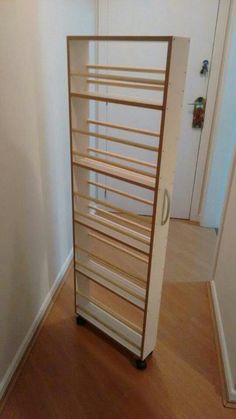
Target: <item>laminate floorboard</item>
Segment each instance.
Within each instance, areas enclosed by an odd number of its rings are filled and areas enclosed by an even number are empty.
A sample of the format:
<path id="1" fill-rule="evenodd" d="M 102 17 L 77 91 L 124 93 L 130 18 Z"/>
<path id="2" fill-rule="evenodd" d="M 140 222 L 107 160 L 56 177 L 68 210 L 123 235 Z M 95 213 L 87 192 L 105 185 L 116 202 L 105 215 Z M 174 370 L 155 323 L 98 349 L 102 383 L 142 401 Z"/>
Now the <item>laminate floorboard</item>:
<path id="1" fill-rule="evenodd" d="M 236 411 L 224 408 L 222 404 L 220 382 L 215 344 L 206 283 L 173 283 L 165 282 L 161 307 L 160 324 L 156 348 L 149 360 L 147 370 L 137 371 L 131 363 L 131 357 L 90 326 L 77 326 L 72 312 L 73 296 L 72 271 L 70 274 L 45 322 L 2 412 L 1 419 L 121 419 L 229 419 L 236 418 Z"/>
<path id="2" fill-rule="evenodd" d="M 166 419 L 236 419 L 236 411 L 223 407 L 215 342 L 206 281 L 209 274 L 211 258 L 216 237 L 212 231 L 198 232 L 200 228 L 172 220 L 170 232 L 160 316 L 160 323 L 156 348 L 149 360 L 146 371 L 136 370 L 132 364 L 132 357 L 91 326 L 77 326 L 73 312 L 73 291 L 72 268 L 67 274 L 66 280 L 46 320 L 6 402 L 5 408 L 0 416 L 1 419 Z M 185 246 L 179 248 L 180 240 L 186 240 Z M 198 250 L 198 255 L 194 254 L 194 245 Z M 200 269 L 196 274 L 195 269 Z"/>
<path id="3" fill-rule="evenodd" d="M 164 276 L 165 280 L 177 282 L 196 282 L 209 281 L 211 278 L 213 260 L 217 239 L 215 229 L 204 228 L 181 220 L 171 220 L 169 230 L 165 269 L 165 273 Z"/>

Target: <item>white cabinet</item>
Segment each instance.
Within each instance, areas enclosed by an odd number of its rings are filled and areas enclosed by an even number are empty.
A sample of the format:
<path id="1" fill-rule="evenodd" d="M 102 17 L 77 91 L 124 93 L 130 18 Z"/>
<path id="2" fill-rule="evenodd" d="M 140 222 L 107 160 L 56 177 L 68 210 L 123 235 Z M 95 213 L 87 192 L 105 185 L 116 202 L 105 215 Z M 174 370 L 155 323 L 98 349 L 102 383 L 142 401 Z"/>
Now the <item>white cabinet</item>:
<path id="1" fill-rule="evenodd" d="M 79 323 L 86 319 L 137 356 L 137 367 L 142 368 L 146 366 L 145 360 L 155 347 L 166 249 L 171 197 L 175 166 L 177 141 L 179 136 L 181 112 L 189 45 L 189 40 L 184 38 L 160 37 L 73 36 L 68 38 L 68 63 L 73 207 L 75 287 L 75 309 Z M 114 54 L 114 66 L 96 62 L 96 49 L 103 47 L 109 41 L 115 50 L 118 44 L 127 49 L 126 60 L 124 63 L 121 56 Z M 141 50 L 149 54 L 160 54 L 157 63 L 162 62 L 162 67 L 145 67 L 145 55 L 140 54 L 140 66 L 132 67 L 132 54 L 139 54 L 141 44 L 146 46 Z M 142 112 L 152 112 L 155 128 L 142 125 Z M 109 152 L 105 147 L 99 148 L 101 142 L 118 144 L 123 153 Z M 121 121 L 121 114 L 132 113 L 134 124 L 129 126 Z M 150 205 L 152 217 L 141 216 L 143 205 Z M 100 199 L 98 191 L 103 190 L 109 192 L 107 199 Z M 110 121 L 106 116 L 107 103 L 112 109 Z M 135 211 L 127 209 L 129 200 L 135 203 Z M 142 150 L 143 159 L 137 158 L 135 150 Z M 149 190 L 148 199 L 143 197 L 142 188 Z M 152 164 L 147 155 L 153 153 Z M 113 199 L 108 198 L 116 196 L 115 204 Z"/>

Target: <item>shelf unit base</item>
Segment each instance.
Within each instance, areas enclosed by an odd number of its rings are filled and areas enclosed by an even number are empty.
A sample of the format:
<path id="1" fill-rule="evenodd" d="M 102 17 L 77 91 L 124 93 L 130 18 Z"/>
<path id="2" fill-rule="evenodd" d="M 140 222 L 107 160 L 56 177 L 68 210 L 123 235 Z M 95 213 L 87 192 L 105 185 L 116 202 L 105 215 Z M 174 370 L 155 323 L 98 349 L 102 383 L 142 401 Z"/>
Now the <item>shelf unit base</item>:
<path id="1" fill-rule="evenodd" d="M 138 358 L 133 355 L 133 362 L 136 369 L 141 370 L 145 370 L 147 367 L 147 360 L 145 359 Z M 76 316 L 76 324 L 79 326 L 84 326 L 88 323 L 92 323 L 87 321 L 84 317 L 78 314 Z M 106 335 L 105 332 L 104 334 Z"/>
<path id="2" fill-rule="evenodd" d="M 138 359 L 136 359 L 135 364 L 137 369 L 140 370 L 145 370 L 147 368 L 147 364 L 146 360 Z"/>

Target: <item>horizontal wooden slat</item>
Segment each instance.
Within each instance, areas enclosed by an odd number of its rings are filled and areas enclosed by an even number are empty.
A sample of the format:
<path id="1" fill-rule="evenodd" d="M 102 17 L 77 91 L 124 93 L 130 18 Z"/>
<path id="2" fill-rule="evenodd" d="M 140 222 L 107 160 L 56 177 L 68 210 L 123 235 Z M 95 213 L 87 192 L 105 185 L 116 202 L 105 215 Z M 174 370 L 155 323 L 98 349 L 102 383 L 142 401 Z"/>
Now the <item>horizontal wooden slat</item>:
<path id="1" fill-rule="evenodd" d="M 128 298 L 124 298 L 130 302 L 140 309 L 144 309 L 143 304 L 145 301 L 145 297 L 144 292 L 142 296 L 140 294 L 136 293 L 131 289 L 114 280 L 113 276 L 113 272 L 111 271 L 109 266 L 104 264 L 105 267 L 106 265 L 106 270 L 110 272 L 110 276 L 105 276 L 99 272 L 94 268 L 92 268 L 85 263 L 81 263 L 81 262 L 77 260 L 75 261 L 76 265 L 76 270 L 80 271 L 80 267 L 84 268 L 89 273 L 96 275 L 96 276 L 101 278 L 102 282 L 101 285 L 111 290 L 116 293 L 113 288 L 109 287 L 109 285 L 117 288 L 126 293 L 130 296 L 135 298 L 135 299 L 139 300 L 138 304 L 136 304 L 131 298 L 131 302 Z M 93 278 L 91 278 L 95 280 L 95 282 L 100 283 L 99 280 L 100 279 L 96 280 L 93 275 Z M 87 277 L 87 273 L 83 273 L 86 271 L 82 271 L 81 273 L 86 275 Z M 123 278 L 123 282 L 127 282 L 127 279 Z M 125 294 L 121 294 L 122 298 Z M 139 288 L 143 291 L 145 290 L 143 289 Z M 120 273 L 117 275 L 121 275 Z M 98 258 L 97 259 L 99 262 Z M 107 283 L 107 287 L 106 286 Z"/>
<path id="2" fill-rule="evenodd" d="M 94 197 L 89 196 L 75 191 L 73 194 L 76 197 L 82 198 L 83 199 L 94 202 L 102 206 L 110 208 L 122 214 L 126 214 L 126 215 L 134 218 L 145 223 L 150 225 L 151 223 L 151 221 L 147 220 L 146 222 L 143 217 L 143 216 L 137 214 L 131 211 L 127 210 L 124 209 L 120 207 L 110 203 L 106 201 L 101 200 Z"/>
<path id="3" fill-rule="evenodd" d="M 100 236 L 95 233 L 89 233 L 89 237 L 90 236 L 112 247 L 117 249 L 118 250 L 130 255 L 131 256 L 145 263 L 148 263 L 149 259 L 148 257 L 142 256 L 132 251 L 131 251 L 125 247 L 116 243 L 114 243 L 110 240 L 105 239 L 105 238 Z"/>
<path id="4" fill-rule="evenodd" d="M 106 190 L 117 194 L 140 202 L 145 204 L 153 206 L 153 201 L 148 200 L 143 198 L 136 195 L 125 192 L 113 187 L 108 186 L 108 185 L 93 181 L 88 181 L 88 184 L 101 188 Z"/>
<path id="5" fill-rule="evenodd" d="M 97 223 L 93 220 L 89 220 L 80 216 L 76 219 L 74 219 L 74 223 L 78 224 L 78 226 L 81 226 L 96 234 L 100 234 L 103 237 L 105 237 L 110 240 L 114 241 L 122 246 L 128 247 L 132 251 L 137 252 L 145 257 L 149 258 L 150 253 L 149 250 L 149 245 L 141 243 L 132 238 L 128 237 L 124 234 L 120 232 L 115 232 L 108 226 L 104 226 Z"/>
<path id="6" fill-rule="evenodd" d="M 98 133 L 91 131 L 87 131 L 75 128 L 72 128 L 72 132 L 91 137 L 98 138 L 105 140 L 122 144 L 138 148 L 143 149 L 150 151 L 158 152 L 159 151 L 159 147 L 153 146 L 149 146 L 151 145 L 136 142 L 121 138 Z"/>
<path id="7" fill-rule="evenodd" d="M 76 157 L 72 162 L 73 166 L 77 166 L 83 168 L 99 173 L 104 174 L 110 177 L 124 181 L 128 183 L 134 184 L 139 186 L 143 188 L 149 189 L 153 191 L 155 188 L 156 180 L 152 177 L 138 174 L 134 172 L 127 169 L 119 169 L 115 166 L 106 161 L 107 162 L 101 162 L 88 158 Z"/>
<path id="8" fill-rule="evenodd" d="M 83 275 L 83 277 L 97 285 L 100 286 L 106 290 L 107 290 L 120 298 L 133 306 L 137 309 L 144 311 L 144 302 L 143 302 L 124 290 L 114 284 L 113 285 L 113 281 L 108 281 L 102 277 L 100 275 L 89 270 L 85 267 L 81 266 L 76 266 L 75 269 L 75 273 Z"/>
<path id="9" fill-rule="evenodd" d="M 132 72 L 151 73 L 160 74 L 165 74 L 166 72 L 166 70 L 162 68 L 152 67 L 143 67 L 125 66 L 121 66 L 105 65 L 89 64 L 86 67 L 89 69 L 102 70 L 119 71 Z"/>
<path id="10" fill-rule="evenodd" d="M 108 285 L 108 287 L 105 286 L 105 289 L 106 288 L 113 291 L 110 287 L 109 289 L 109 284 L 110 284 L 116 287 L 130 295 L 138 299 L 142 302 L 146 301 L 144 297 L 141 298 L 140 295 L 138 295 L 131 291 L 125 287 L 117 284 L 116 282 L 111 280 L 111 279 L 104 276 L 99 273 L 94 269 L 90 268 L 92 267 L 87 266 L 87 264 L 81 263 L 77 260 L 75 262 L 76 265 L 75 270 L 79 272 L 86 276 L 89 275 L 80 270 L 80 267 L 85 269 L 90 273 L 94 274 L 104 280 Z M 98 279 L 98 281 L 93 278 L 91 278 L 93 280 L 100 285 L 104 286 L 104 282 L 101 284 Z M 139 308 L 141 307 L 135 304 L 134 305 Z M 90 276 L 88 277 L 90 280 Z M 120 294 L 114 293 L 118 295 Z M 126 301 L 130 301 L 128 300 L 126 299 Z"/>
<path id="11" fill-rule="evenodd" d="M 113 317 L 108 313 L 95 305 L 91 302 L 86 302 L 84 305 L 81 300 L 82 297 L 77 296 L 78 304 L 77 309 L 77 313 L 84 317 L 88 321 L 97 327 L 102 331 L 126 348 L 139 357 L 141 354 L 141 335 L 129 328 L 125 325 Z"/>
<path id="12" fill-rule="evenodd" d="M 106 216 L 108 216 L 114 219 L 133 226 L 146 231 L 151 232 L 151 228 L 135 222 L 127 218 L 121 216 L 116 213 L 107 211 L 95 206 L 91 205 L 89 205 L 89 208 L 96 210 L 96 211 L 101 213 Z"/>
<path id="13" fill-rule="evenodd" d="M 83 78 L 87 78 L 92 79 L 90 78 L 97 79 L 95 78 L 103 79 L 111 81 L 116 81 L 131 82 L 139 84 L 146 84 L 151 85 L 164 86 L 165 82 L 163 79 L 156 79 L 144 78 L 129 76 L 112 75 L 108 74 L 96 73 L 90 73 L 92 72 L 86 73 L 74 72 L 69 75 L 72 76 Z"/>
<path id="14" fill-rule="evenodd" d="M 136 344 L 133 343 L 132 340 L 123 334 L 117 329 L 117 325 L 113 327 L 107 325 L 107 322 L 103 322 L 98 314 L 92 314 L 91 312 L 91 308 L 90 306 L 90 310 L 84 308 L 84 307 L 79 309 L 79 314 L 81 314 L 86 320 L 94 325 L 106 334 L 118 342 L 124 347 L 125 347 L 133 353 L 140 357 L 141 353 L 141 350 L 140 345 Z M 94 307 L 96 307 L 95 304 Z"/>
<path id="15" fill-rule="evenodd" d="M 156 169 L 156 165 L 143 160 L 136 159 L 134 158 L 128 157 L 124 155 L 108 151 L 103 150 L 93 147 L 88 147 L 88 151 L 95 152 L 95 153 L 104 155 L 118 159 L 144 166 Z"/>
<path id="16" fill-rule="evenodd" d="M 107 306 L 106 306 L 99 301 L 93 297 L 89 296 L 87 296 L 79 291 L 77 291 L 77 294 L 82 297 L 86 299 L 94 304 L 98 307 L 106 312 L 116 319 L 123 323 L 125 325 L 132 329 L 134 331 L 141 334 L 143 330 L 136 325 L 122 316 L 117 313 Z"/>
<path id="17" fill-rule="evenodd" d="M 84 154 L 73 150 L 73 156 L 76 156 L 84 158 L 88 158 L 97 162 L 102 163 L 108 163 L 112 166 L 121 169 L 130 170 L 128 171 L 133 172 L 137 174 L 142 175 L 155 179 L 155 175 L 149 172 L 139 169 L 125 165 L 119 163 L 95 156 L 88 154 Z"/>
<path id="18" fill-rule="evenodd" d="M 125 42 L 129 41 L 138 42 L 152 42 L 169 43 L 173 40 L 173 36 L 163 36 L 151 35 L 145 36 L 141 35 L 137 36 L 131 35 L 127 36 L 127 35 L 94 35 L 70 35 L 66 37 L 68 41 L 73 41 L 77 40 L 84 41 L 97 41 L 118 42 Z"/>
<path id="19" fill-rule="evenodd" d="M 140 233 L 134 231 L 126 227 L 105 219 L 96 215 L 94 215 L 82 213 L 78 211 L 74 211 L 76 217 L 82 217 L 84 218 L 92 221 L 103 226 L 120 233 L 128 237 L 132 237 L 135 241 L 140 242 L 146 245 L 150 245 L 150 238 Z M 77 220 L 75 217 L 74 221 L 77 222 Z M 78 218 L 78 222 L 80 221 Z"/>
<path id="20" fill-rule="evenodd" d="M 89 78 L 86 82 L 88 84 L 106 85 L 109 86 L 126 88 L 137 89 L 149 90 L 156 91 L 162 91 L 164 90 L 164 86 L 161 85 L 149 84 L 136 83 L 117 81 L 105 80 L 104 78 L 103 80 L 95 79 L 97 80 Z"/>
<path id="21" fill-rule="evenodd" d="M 112 96 L 101 93 L 95 92 L 89 92 L 79 91 L 77 92 L 72 92 L 70 93 L 71 97 L 76 97 L 84 99 L 88 99 L 92 100 L 112 103 L 125 105 L 130 106 L 146 108 L 159 110 L 161 111 L 164 109 L 162 104 L 153 101 L 140 99 L 138 98 L 132 98 L 112 95 Z"/>
<path id="22" fill-rule="evenodd" d="M 128 278 L 129 279 L 140 282 L 145 285 L 147 281 L 145 279 L 138 276 L 133 275 L 119 267 L 118 267 L 115 265 L 110 263 L 103 259 L 99 257 L 94 253 L 90 251 L 89 251 L 82 247 L 77 245 L 75 245 L 75 247 L 76 249 L 85 253 L 90 257 L 109 268 L 112 272 L 113 271 L 118 274 Z M 92 234 L 89 234 L 90 237 L 93 237 Z"/>
<path id="23" fill-rule="evenodd" d="M 125 131 L 132 132 L 149 136 L 156 137 L 160 137 L 160 133 L 156 131 L 153 131 L 145 129 L 141 129 L 123 125 L 105 122 L 103 121 L 99 121 L 91 119 L 88 119 L 87 122 L 94 125 L 107 127 Z"/>

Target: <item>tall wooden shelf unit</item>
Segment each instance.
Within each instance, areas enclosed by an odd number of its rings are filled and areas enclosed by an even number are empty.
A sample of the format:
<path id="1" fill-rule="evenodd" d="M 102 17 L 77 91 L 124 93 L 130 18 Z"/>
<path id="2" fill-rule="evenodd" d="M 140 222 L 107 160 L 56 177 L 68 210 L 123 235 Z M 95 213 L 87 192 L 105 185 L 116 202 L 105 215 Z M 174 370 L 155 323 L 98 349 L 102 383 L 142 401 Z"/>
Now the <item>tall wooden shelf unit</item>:
<path id="1" fill-rule="evenodd" d="M 145 368 L 147 356 L 155 349 L 169 220 L 170 204 L 174 174 L 177 142 L 180 131 L 180 123 L 189 45 L 189 40 L 185 38 L 169 37 L 78 36 L 69 36 L 67 40 L 68 50 L 68 65 L 71 153 L 74 251 L 75 307 L 77 322 L 81 324 L 87 320 L 135 355 L 137 368 Z M 165 52 L 164 67 L 157 67 L 98 64 L 94 59 L 96 46 L 105 42 L 111 44 L 139 43 L 162 46 L 161 53 Z M 112 106 L 127 107 L 127 112 L 134 112 L 138 108 L 155 111 L 159 122 L 156 130 L 140 127 L 140 122 L 135 126 L 129 126 L 113 120 L 99 119 L 98 107 L 104 102 Z M 124 150 L 123 154 L 110 151 L 100 146 L 101 142 L 119 144 Z M 144 157 L 149 153 L 155 153 L 155 165 L 144 159 L 137 159 L 137 150 L 143 150 Z M 123 205 L 114 205 L 114 200 L 102 199 L 97 191 L 108 191 L 111 197 L 118 197 Z M 148 204 L 152 209 L 152 217 L 143 217 L 141 207 Z M 128 210 L 125 204 L 131 200 L 137 211 Z M 100 182 L 101 175 L 105 175 L 109 182 Z M 143 190 L 149 191 L 149 199 L 142 193 L 137 193 Z"/>

